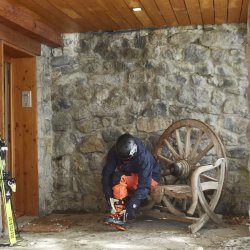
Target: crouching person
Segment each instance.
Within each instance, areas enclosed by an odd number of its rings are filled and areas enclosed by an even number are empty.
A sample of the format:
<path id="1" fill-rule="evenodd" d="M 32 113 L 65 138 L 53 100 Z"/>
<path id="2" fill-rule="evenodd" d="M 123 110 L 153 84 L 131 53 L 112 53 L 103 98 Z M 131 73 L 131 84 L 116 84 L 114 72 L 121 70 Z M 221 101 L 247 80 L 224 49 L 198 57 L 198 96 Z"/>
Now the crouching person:
<path id="1" fill-rule="evenodd" d="M 141 140 L 129 134 L 122 134 L 117 140 L 114 146 L 109 150 L 106 164 L 103 169 L 102 174 L 103 191 L 110 209 L 110 215 L 105 218 L 105 223 L 116 227 L 121 230 L 125 230 L 126 222 L 128 220 L 134 220 L 136 217 L 136 212 L 142 201 L 147 198 L 151 188 L 156 187 L 160 178 L 160 167 L 153 155 L 147 150 Z"/>

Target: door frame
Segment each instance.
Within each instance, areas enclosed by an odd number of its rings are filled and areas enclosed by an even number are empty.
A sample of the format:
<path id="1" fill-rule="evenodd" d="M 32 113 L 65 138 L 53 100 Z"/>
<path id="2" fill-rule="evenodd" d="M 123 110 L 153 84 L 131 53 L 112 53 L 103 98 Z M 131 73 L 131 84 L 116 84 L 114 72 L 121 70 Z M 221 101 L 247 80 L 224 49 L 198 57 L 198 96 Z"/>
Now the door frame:
<path id="1" fill-rule="evenodd" d="M 5 107 L 3 95 L 4 95 L 4 72 L 6 58 L 10 65 L 10 108 L 11 112 L 10 117 L 11 124 L 10 128 L 11 142 L 10 148 L 11 176 L 16 177 L 17 183 L 17 192 L 13 194 L 13 200 L 15 209 L 18 215 L 38 215 L 38 156 L 37 133 L 37 97 L 36 74 L 36 56 L 15 46 L 0 40 L 0 77 L 1 81 L 0 92 L 0 135 L 4 140 L 6 136 L 5 133 L 4 115 Z M 24 106 L 22 96 L 25 91 L 29 91 L 32 96 L 32 103 L 31 107 Z"/>

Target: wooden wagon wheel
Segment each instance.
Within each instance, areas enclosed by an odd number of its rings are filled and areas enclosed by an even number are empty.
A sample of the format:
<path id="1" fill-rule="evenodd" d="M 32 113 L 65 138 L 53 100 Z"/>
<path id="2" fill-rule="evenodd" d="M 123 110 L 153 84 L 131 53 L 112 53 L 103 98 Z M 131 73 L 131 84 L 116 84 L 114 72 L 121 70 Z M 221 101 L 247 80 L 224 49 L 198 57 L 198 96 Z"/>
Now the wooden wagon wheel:
<path id="1" fill-rule="evenodd" d="M 200 121 L 192 119 L 183 119 L 174 123 L 168 128 L 165 131 L 160 138 L 156 147 L 156 157 L 160 162 L 164 172 L 169 172 L 172 163 L 177 163 L 181 170 L 178 174 L 163 176 L 162 179 L 164 185 L 185 185 L 190 186 L 191 182 L 192 173 L 203 165 L 212 165 L 220 158 L 226 158 L 225 149 L 220 139 L 210 127 L 204 123 Z M 226 159 L 223 165 L 205 172 L 200 175 L 199 186 L 200 187 L 203 182 L 210 182 L 210 186 L 214 186 L 214 188 L 207 190 L 198 189 L 200 199 L 200 203 L 194 207 L 192 201 L 192 197 L 179 197 L 171 198 L 165 194 L 162 200 L 163 204 L 173 213 L 178 216 L 182 216 L 188 213 L 201 219 L 202 221 L 204 216 L 207 221 L 209 213 L 213 220 L 218 220 L 213 212 L 219 200 L 227 170 Z M 204 205 L 203 210 L 200 204 Z"/>

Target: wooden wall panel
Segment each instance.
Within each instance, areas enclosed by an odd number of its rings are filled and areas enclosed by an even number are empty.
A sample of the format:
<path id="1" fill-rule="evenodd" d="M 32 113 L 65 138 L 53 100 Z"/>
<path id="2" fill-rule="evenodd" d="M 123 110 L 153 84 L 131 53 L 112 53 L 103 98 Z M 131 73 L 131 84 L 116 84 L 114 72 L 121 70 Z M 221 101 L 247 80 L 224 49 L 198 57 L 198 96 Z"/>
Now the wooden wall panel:
<path id="1" fill-rule="evenodd" d="M 107 1 L 106 3 L 101 0 L 97 0 L 98 5 L 100 5 L 103 9 L 104 12 L 109 16 L 110 16 L 113 21 L 118 25 L 120 29 L 129 29 L 130 27 L 129 23 L 123 17 L 120 13 L 114 6 L 112 3 L 114 1 Z"/>
<path id="2" fill-rule="evenodd" d="M 170 0 L 170 2 L 171 4 L 177 19 L 179 25 L 188 25 L 192 24 L 190 22 L 189 16 L 187 12 L 186 7 L 184 0 L 174 1 L 176 0 Z"/>
<path id="3" fill-rule="evenodd" d="M 115 30 L 119 29 L 119 26 L 113 21 L 111 17 L 107 15 L 108 14 L 104 12 L 102 7 L 93 1 L 91 0 L 84 0 L 79 3 L 81 6 L 93 16 L 93 21 L 96 20 L 100 23 L 102 27 L 104 26 L 108 27 L 109 28 L 106 30 L 112 31 L 110 30 Z M 105 29 L 101 28 L 101 30 L 103 30 Z"/>
<path id="4" fill-rule="evenodd" d="M 133 13 L 141 23 L 144 27 L 153 27 L 154 25 L 152 21 L 148 15 L 145 10 L 144 11 L 138 12 L 133 12 Z M 137 0 L 124 0 L 127 4 L 130 9 L 135 8 L 133 7 L 138 7 L 143 8 L 142 4 Z"/>
<path id="5" fill-rule="evenodd" d="M 248 10 L 249 0 L 243 0 L 242 5 L 241 13 L 240 18 L 240 22 L 244 22 L 245 23 L 247 22 Z"/>
<path id="6" fill-rule="evenodd" d="M 3 140 L 4 136 L 4 118 L 3 120 L 4 114 L 4 99 L 2 98 L 4 94 L 4 83 L 3 85 L 4 77 L 4 64 L 3 57 L 4 59 L 3 45 L 3 41 L 0 40 L 0 136 Z"/>
<path id="7" fill-rule="evenodd" d="M 220 1 L 216 0 L 218 1 L 214 1 L 215 15 L 215 23 L 218 24 L 222 24 L 227 22 L 228 12 L 228 0 L 218 0 Z"/>
<path id="8" fill-rule="evenodd" d="M 201 16 L 199 0 L 185 0 L 185 2 L 189 16 L 191 24 L 196 25 L 198 25 L 202 23 L 202 16 Z"/>
<path id="9" fill-rule="evenodd" d="M 214 24 L 215 20 L 214 5 L 214 1 L 212 0 L 198 0 L 200 1 L 200 5 L 202 16 L 203 24 Z"/>
<path id="10" fill-rule="evenodd" d="M 15 160 L 13 164 L 17 181 L 17 191 L 15 195 L 16 210 L 25 214 L 33 215 L 38 214 L 38 171 L 37 166 L 38 162 L 37 151 L 37 117 L 36 104 L 37 100 L 36 93 L 36 58 L 12 58 L 12 86 L 13 84 L 12 92 L 13 100 L 12 98 L 13 110 L 12 112 L 13 140 Z M 22 101 L 21 99 L 22 91 L 32 90 L 32 107 L 22 107 Z"/>
<path id="11" fill-rule="evenodd" d="M 24 176 L 23 153 L 23 149 L 22 147 L 23 143 L 22 120 L 22 113 L 20 112 L 21 94 L 21 88 L 19 84 L 18 69 L 18 64 L 12 61 L 12 72 L 11 76 L 12 96 L 11 100 L 12 106 L 12 141 L 13 147 L 12 147 L 14 158 L 12 163 L 13 175 L 16 179 L 17 183 L 17 192 L 13 194 L 15 208 L 18 215 L 22 215 L 25 213 L 24 202 L 25 204 L 24 197 Z"/>
<path id="12" fill-rule="evenodd" d="M 4 59 L 3 46 L 3 41 L 0 40 L 0 138 L 3 139 L 4 137 L 4 121 L 3 117 L 4 107 L 4 99 L 2 98 L 4 94 L 4 83 L 3 85 L 4 77 L 4 64 L 3 57 Z M 4 228 L 4 220 L 5 220 L 3 203 L 2 200 L 2 195 L 0 198 L 0 236 L 1 238 L 1 234 Z M 6 228 L 6 225 L 5 226 Z"/>
<path id="13" fill-rule="evenodd" d="M 176 18 L 175 14 L 169 1 L 170 0 L 155 0 L 156 3 L 166 23 L 166 25 L 170 26 L 174 26 L 178 25 L 178 22 Z"/>
<path id="14" fill-rule="evenodd" d="M 25 7 L 30 11 L 37 14 L 47 25 L 57 31 L 65 33 L 74 32 L 112 31 L 118 30 L 157 27 L 183 25 L 195 25 L 216 24 L 246 22 L 247 16 L 247 8 L 249 0 L 72 0 L 68 1 L 64 0 L 7 0 L 13 3 L 21 4 L 21 7 Z M 133 12 L 132 7 L 142 7 L 144 11 L 138 12 Z"/>
<path id="15" fill-rule="evenodd" d="M 111 3 L 118 12 L 126 21 L 130 26 L 131 29 L 131 27 L 136 28 L 142 28 L 143 26 L 139 20 L 136 17 L 133 13 L 128 7 L 124 0 L 108 0 L 108 2 L 112 2 Z"/>
<path id="16" fill-rule="evenodd" d="M 155 26 L 162 26 L 166 25 L 166 23 L 158 8 L 158 7 L 155 2 L 156 1 L 140 0 L 141 3 L 146 12 L 153 22 Z"/>
<path id="17" fill-rule="evenodd" d="M 85 7 L 84 2 L 80 2 L 78 3 L 74 1 L 69 1 L 68 3 L 74 11 L 75 10 L 80 15 L 82 19 L 81 20 L 91 24 L 93 28 L 92 31 L 96 31 L 104 29 L 103 28 L 103 24 L 99 18 L 100 17 L 95 17 L 92 12 L 87 10 L 86 5 Z M 89 31 L 91 30 L 89 27 Z M 75 21 L 77 21 L 76 19 Z"/>
<path id="18" fill-rule="evenodd" d="M 67 17 L 67 19 L 76 24 L 79 24 L 80 27 L 82 32 L 89 30 L 89 29 L 94 30 L 95 28 L 95 26 L 91 24 L 93 23 L 86 21 L 88 20 L 83 20 L 82 16 L 79 14 L 77 10 L 73 9 L 70 5 L 69 1 L 67 2 L 59 0 L 54 0 L 52 1 L 48 0 L 48 4 L 53 7 L 60 11 L 62 16 L 62 14 Z"/>
<path id="19" fill-rule="evenodd" d="M 243 0 L 229 0 L 228 5 L 228 22 L 233 23 L 235 23 L 239 22 L 241 13 L 242 1 Z"/>

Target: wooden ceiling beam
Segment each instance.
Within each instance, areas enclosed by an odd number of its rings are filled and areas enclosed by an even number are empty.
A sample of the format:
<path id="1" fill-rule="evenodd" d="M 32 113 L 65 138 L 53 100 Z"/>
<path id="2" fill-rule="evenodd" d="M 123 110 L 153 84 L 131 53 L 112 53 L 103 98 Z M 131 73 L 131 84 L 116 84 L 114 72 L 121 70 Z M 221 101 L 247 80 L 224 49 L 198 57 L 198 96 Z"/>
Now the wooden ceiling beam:
<path id="1" fill-rule="evenodd" d="M 0 23 L 0 40 L 2 40 L 9 43 L 10 44 L 12 44 L 34 55 L 39 56 L 41 52 L 41 43 L 27 36 L 26 36 L 19 32 L 8 27 L 7 26 Z"/>
<path id="2" fill-rule="evenodd" d="M 36 14 L 25 8 L 19 5 L 15 1 L 9 0 L 0 0 L 0 19 L 1 23 L 12 28 L 13 29 L 43 43 L 53 47 L 61 47 L 61 37 L 60 33 L 54 30 L 40 20 L 39 19 Z"/>
<path id="3" fill-rule="evenodd" d="M 68 32 L 81 31 L 81 25 L 77 23 L 66 15 L 64 14 L 53 5 L 48 2 L 48 0 L 16 0 L 18 3 L 30 10 L 36 13 L 39 13 L 39 15 L 44 21 L 46 18 L 46 23 L 51 26 L 59 32 L 61 33 Z M 57 21 L 60 20 L 60 22 Z"/>

